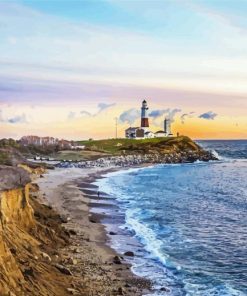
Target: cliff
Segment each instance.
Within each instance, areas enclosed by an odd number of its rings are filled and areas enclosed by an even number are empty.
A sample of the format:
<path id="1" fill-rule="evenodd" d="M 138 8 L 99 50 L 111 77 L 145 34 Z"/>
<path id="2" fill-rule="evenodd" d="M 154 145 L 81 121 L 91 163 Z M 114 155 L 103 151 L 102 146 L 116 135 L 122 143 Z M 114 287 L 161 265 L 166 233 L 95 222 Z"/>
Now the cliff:
<path id="1" fill-rule="evenodd" d="M 68 238 L 59 223 L 60 219 L 58 215 L 53 213 L 51 209 L 39 204 L 33 197 L 30 201 L 30 192 L 36 191 L 36 187 L 30 183 L 31 179 L 27 171 L 21 168 L 4 166 L 0 166 L 0 296 L 49 295 L 68 295 L 66 287 L 70 286 L 70 281 L 67 277 L 57 270 L 53 257 L 47 254 L 52 250 L 56 250 L 57 247 L 66 245 Z M 50 217 L 57 218 L 56 223 Z M 39 218 L 43 215 L 43 218 L 41 222 Z M 53 229 L 49 226 L 53 222 Z"/>
<path id="2" fill-rule="evenodd" d="M 22 233 L 22 239 L 24 244 L 26 239 L 29 239 L 27 234 L 24 235 L 23 231 L 31 228 L 34 226 L 33 211 L 28 202 L 29 186 L 30 178 L 27 172 L 20 168 L 13 168 L 5 166 L 0 166 L 0 242 L 0 264 L 1 268 L 0 273 L 0 287 L 1 295 L 8 295 L 13 290 L 20 292 L 19 285 L 24 281 L 24 277 L 13 255 L 16 249 L 16 245 L 14 241 L 18 240 L 18 236 Z M 21 232 L 17 230 L 22 228 Z"/>

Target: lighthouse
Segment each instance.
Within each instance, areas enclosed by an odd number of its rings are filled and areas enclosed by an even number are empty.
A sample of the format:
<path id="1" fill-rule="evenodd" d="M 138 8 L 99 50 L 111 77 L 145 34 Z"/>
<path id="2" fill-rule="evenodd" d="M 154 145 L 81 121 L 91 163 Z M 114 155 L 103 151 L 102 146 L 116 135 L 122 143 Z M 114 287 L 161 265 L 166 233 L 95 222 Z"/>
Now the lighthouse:
<path id="1" fill-rule="evenodd" d="M 168 137 L 172 137 L 173 135 L 171 131 L 171 125 L 172 121 L 171 118 L 165 118 L 164 123 L 164 130 L 160 130 L 154 133 L 154 132 L 149 129 L 149 124 L 148 111 L 149 109 L 147 105 L 147 101 L 143 99 L 141 109 L 141 126 L 137 127 L 131 127 L 131 126 L 125 130 L 125 137 L 129 139 L 144 139 L 157 138 Z"/>
<path id="2" fill-rule="evenodd" d="M 149 126 L 149 122 L 147 112 L 148 109 L 146 100 L 143 100 L 141 110 L 141 128 L 148 128 Z"/>

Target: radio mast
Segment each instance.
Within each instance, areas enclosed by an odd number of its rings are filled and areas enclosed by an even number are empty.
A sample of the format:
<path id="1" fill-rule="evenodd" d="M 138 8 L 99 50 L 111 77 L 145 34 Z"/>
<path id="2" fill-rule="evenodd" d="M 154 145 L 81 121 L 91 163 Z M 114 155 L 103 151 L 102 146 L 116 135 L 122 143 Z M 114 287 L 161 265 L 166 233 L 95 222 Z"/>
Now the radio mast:
<path id="1" fill-rule="evenodd" d="M 118 136 L 118 119 L 119 118 L 115 117 L 115 137 L 117 140 Z"/>

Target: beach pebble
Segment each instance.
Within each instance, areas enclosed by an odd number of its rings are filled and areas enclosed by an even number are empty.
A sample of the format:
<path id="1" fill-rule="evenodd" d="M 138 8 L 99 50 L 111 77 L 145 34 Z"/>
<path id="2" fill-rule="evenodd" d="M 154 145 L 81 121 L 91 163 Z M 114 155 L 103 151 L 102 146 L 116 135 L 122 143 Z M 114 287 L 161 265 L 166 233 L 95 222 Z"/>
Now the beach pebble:
<path id="1" fill-rule="evenodd" d="M 74 235 L 76 235 L 77 234 L 75 230 L 71 229 L 69 230 L 69 234 Z"/>
<path id="2" fill-rule="evenodd" d="M 130 251 L 128 251 L 124 253 L 125 256 L 134 257 L 134 252 Z"/>
<path id="3" fill-rule="evenodd" d="M 70 264 L 77 265 L 78 262 L 77 261 L 75 258 L 70 258 L 69 261 Z"/>
<path id="4" fill-rule="evenodd" d="M 164 287 L 163 287 L 159 289 L 161 290 L 159 291 L 170 292 L 170 291 L 168 288 Z"/>
<path id="5" fill-rule="evenodd" d="M 125 292 L 123 288 L 121 287 L 119 287 L 118 290 L 118 295 L 125 295 Z"/>
<path id="6" fill-rule="evenodd" d="M 62 265 L 58 264 L 53 265 L 62 273 L 68 275 L 72 275 L 72 272 L 67 268 Z"/>
<path id="7" fill-rule="evenodd" d="M 76 295 L 80 292 L 78 290 L 71 288 L 67 288 L 67 290 L 70 294 L 75 295 Z"/>
<path id="8" fill-rule="evenodd" d="M 117 233 L 112 231 L 111 232 L 110 230 L 109 235 L 117 235 Z"/>
<path id="9" fill-rule="evenodd" d="M 62 223 L 67 223 L 68 221 L 66 217 L 62 215 L 60 217 Z"/>
<path id="10" fill-rule="evenodd" d="M 13 248 L 10 248 L 10 252 L 15 255 L 17 253 L 17 249 L 15 247 L 11 247 Z"/>
<path id="11" fill-rule="evenodd" d="M 32 267 L 30 267 L 24 270 L 24 275 L 26 276 L 30 276 L 34 277 L 34 271 Z"/>
<path id="12" fill-rule="evenodd" d="M 47 254 L 43 252 L 41 254 L 43 258 L 50 262 L 52 261 L 50 256 Z"/>
<path id="13" fill-rule="evenodd" d="M 115 256 L 113 259 L 113 263 L 118 264 L 122 264 L 121 259 L 119 256 Z"/>

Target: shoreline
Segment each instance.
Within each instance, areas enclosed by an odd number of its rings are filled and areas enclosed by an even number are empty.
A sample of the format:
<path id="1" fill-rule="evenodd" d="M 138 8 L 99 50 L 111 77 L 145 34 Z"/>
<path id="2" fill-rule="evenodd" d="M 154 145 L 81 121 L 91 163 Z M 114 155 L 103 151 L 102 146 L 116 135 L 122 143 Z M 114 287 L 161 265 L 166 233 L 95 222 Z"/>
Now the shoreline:
<path id="1" fill-rule="evenodd" d="M 102 206 L 97 201 L 97 188 L 93 183 L 101 178 L 107 173 L 126 170 L 130 168 L 120 168 L 112 167 L 110 168 L 66 169 L 56 169 L 45 174 L 43 178 L 36 180 L 39 186 L 41 197 L 43 202 L 51 206 L 61 214 L 64 218 L 65 224 L 63 224 L 69 231 L 75 233 L 71 238 L 71 242 L 64 252 L 71 251 L 74 247 L 81 248 L 83 254 L 78 253 L 76 257 L 78 262 L 88 260 L 86 265 L 97 264 L 100 268 L 100 272 L 96 272 L 99 288 L 90 277 L 95 277 L 95 269 L 93 275 L 89 270 L 88 273 L 87 285 L 91 286 L 92 295 L 131 295 L 135 296 L 148 294 L 151 290 L 151 282 L 133 273 L 130 262 L 109 245 L 110 239 L 107 233 L 106 227 L 102 221 L 107 217 L 103 214 L 92 213 L 96 206 L 102 210 Z M 81 271 L 75 268 L 74 273 L 79 276 Z M 110 204 L 104 205 L 109 208 Z M 111 217 L 113 222 L 115 217 Z M 71 256 L 75 256 L 72 251 Z M 102 197 L 101 201 L 105 201 Z"/>

